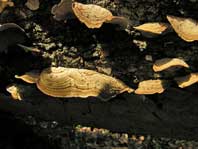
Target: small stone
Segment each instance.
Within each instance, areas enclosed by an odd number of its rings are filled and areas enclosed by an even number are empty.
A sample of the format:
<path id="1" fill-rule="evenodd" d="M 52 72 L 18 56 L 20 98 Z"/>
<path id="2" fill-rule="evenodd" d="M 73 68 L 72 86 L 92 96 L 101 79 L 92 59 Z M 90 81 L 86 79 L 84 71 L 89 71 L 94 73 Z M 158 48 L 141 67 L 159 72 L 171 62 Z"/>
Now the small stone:
<path id="1" fill-rule="evenodd" d="M 94 53 L 93 51 L 93 57 L 99 57 L 100 55 L 99 51 L 95 51 Z"/>
<path id="2" fill-rule="evenodd" d="M 52 49 L 52 48 L 56 47 L 56 44 L 54 43 L 49 43 L 51 44 L 46 44 L 45 49 L 48 50 Z"/>
<path id="3" fill-rule="evenodd" d="M 63 46 L 62 43 L 57 43 L 57 46 L 60 48 Z"/>
<path id="4" fill-rule="evenodd" d="M 69 51 L 75 53 L 79 52 L 78 51 L 78 49 L 74 47 L 71 47 Z"/>
<path id="5" fill-rule="evenodd" d="M 133 43 L 138 47 L 140 47 L 138 48 L 142 51 L 147 48 L 147 44 L 146 41 L 134 40 L 133 39 Z"/>
<path id="6" fill-rule="evenodd" d="M 152 55 L 146 55 L 145 58 L 146 61 L 153 61 Z"/>
<path id="7" fill-rule="evenodd" d="M 40 127 L 45 129 L 48 128 L 48 123 L 46 122 L 40 122 Z"/>

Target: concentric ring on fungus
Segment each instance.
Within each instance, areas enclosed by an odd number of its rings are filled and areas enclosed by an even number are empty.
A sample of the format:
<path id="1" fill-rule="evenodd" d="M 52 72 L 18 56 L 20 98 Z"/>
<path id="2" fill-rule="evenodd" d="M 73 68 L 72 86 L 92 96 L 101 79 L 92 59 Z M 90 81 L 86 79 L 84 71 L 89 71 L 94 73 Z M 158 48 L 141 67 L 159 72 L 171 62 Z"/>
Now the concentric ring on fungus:
<path id="1" fill-rule="evenodd" d="M 37 79 L 32 79 L 31 77 L 31 80 L 37 80 L 36 84 L 39 90 L 40 90 L 44 93 L 50 96 L 56 97 L 60 97 L 64 98 L 69 97 L 78 97 L 85 98 L 90 96 L 97 97 L 104 101 L 106 101 L 110 99 L 118 94 L 125 92 L 125 91 L 129 93 L 133 92 L 134 90 L 126 85 L 121 81 L 112 77 L 99 73 L 95 71 L 84 69 L 71 68 L 57 67 L 51 67 L 43 70 L 40 75 Z M 29 81 L 22 79 L 27 82 Z"/>
<path id="2" fill-rule="evenodd" d="M 85 25 L 89 28 L 100 28 L 104 22 L 109 21 L 113 19 L 113 17 L 112 13 L 108 10 L 100 6 L 92 4 L 83 4 L 76 2 L 75 1 L 72 5 L 72 8 L 74 13 L 81 22 L 85 23 Z"/>
<path id="3" fill-rule="evenodd" d="M 138 85 L 138 87 L 135 91 L 136 94 L 151 94 L 160 93 L 165 92 L 163 91 L 167 88 L 165 88 L 165 84 L 166 84 L 164 80 L 147 80 L 140 82 Z"/>

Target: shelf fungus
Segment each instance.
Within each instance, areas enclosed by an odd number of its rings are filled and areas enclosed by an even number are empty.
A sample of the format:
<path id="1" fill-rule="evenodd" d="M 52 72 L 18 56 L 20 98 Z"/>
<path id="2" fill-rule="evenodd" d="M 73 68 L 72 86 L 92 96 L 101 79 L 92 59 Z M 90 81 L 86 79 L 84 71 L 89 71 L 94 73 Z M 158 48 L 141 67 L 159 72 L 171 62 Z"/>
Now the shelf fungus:
<path id="1" fill-rule="evenodd" d="M 197 26 L 198 22 L 197 21 L 190 18 L 184 18 L 173 16 L 167 16 L 167 18 L 173 28 L 178 35 L 179 36 L 184 40 L 188 42 L 192 42 L 193 41 L 198 40 L 198 24 Z"/>
<path id="2" fill-rule="evenodd" d="M 195 83 L 198 83 L 198 73 L 191 73 L 191 74 L 181 77 L 176 77 L 175 80 L 180 88 L 184 88 L 189 86 Z"/>
<path id="3" fill-rule="evenodd" d="M 147 32 L 155 34 L 162 34 L 168 27 L 169 29 L 169 25 L 165 23 L 160 23 L 156 22 L 154 23 L 147 23 L 134 27 L 133 28 L 140 31 Z"/>
<path id="4" fill-rule="evenodd" d="M 0 26 L 0 53 L 3 52 L 7 52 L 8 48 L 8 47 L 13 46 L 19 44 L 23 44 L 27 42 L 28 40 L 28 38 L 24 30 L 18 25 L 14 23 L 6 23 Z"/>
<path id="5" fill-rule="evenodd" d="M 45 69 L 41 72 L 39 76 L 30 73 L 25 75 L 25 79 L 23 79 L 23 76 L 16 78 L 19 78 L 29 83 L 36 83 L 38 89 L 45 94 L 49 95 L 49 96 L 66 98 L 69 97 L 78 97 L 85 98 L 90 96 L 97 97 L 104 101 L 107 101 L 112 98 L 121 93 L 126 92 L 130 93 L 135 91 L 126 85 L 121 81 L 109 76 L 90 70 L 84 69 L 69 68 L 59 67 L 50 67 Z M 27 75 L 29 75 L 29 80 L 27 80 Z"/>
<path id="6" fill-rule="evenodd" d="M 160 93 L 164 92 L 164 91 L 168 85 L 167 81 L 161 80 L 147 80 L 140 82 L 137 89 L 134 92 L 137 94 L 143 94 L 147 95 L 151 94 Z"/>
<path id="7" fill-rule="evenodd" d="M 74 17 L 74 16 L 72 8 L 72 0 L 62 0 L 57 4 L 56 4 L 52 7 L 51 12 L 54 16 L 53 16 L 55 20 L 59 21 L 63 20 L 67 21 L 67 19 L 75 18 Z"/>
<path id="8" fill-rule="evenodd" d="M 34 11 L 35 10 L 39 9 L 40 4 L 39 0 L 27 0 L 27 3 L 26 1 L 25 6 L 29 8 L 29 9 Z"/>
<path id="9" fill-rule="evenodd" d="M 11 95 L 13 99 L 18 100 L 22 100 L 23 97 L 22 96 L 21 91 L 23 91 L 19 89 L 17 85 L 13 84 L 14 85 L 10 85 L 6 87 L 6 89 Z"/>
<path id="10" fill-rule="evenodd" d="M 78 19 L 82 22 L 89 28 L 100 28 L 104 22 L 107 23 L 118 24 L 123 27 L 126 28 L 126 27 L 129 23 L 129 20 L 123 17 L 115 16 L 113 16 L 111 12 L 108 10 L 100 6 L 92 4 L 84 4 L 76 2 L 73 2 L 72 4 L 72 8 L 74 13 Z"/>
<path id="11" fill-rule="evenodd" d="M 37 82 L 38 79 L 40 74 L 37 72 L 36 72 L 30 71 L 32 72 L 28 72 L 23 75 L 19 76 L 20 75 L 15 75 L 15 78 L 20 79 L 28 83 L 33 84 L 36 82 Z"/>
<path id="12" fill-rule="evenodd" d="M 153 66 L 153 70 L 156 72 L 162 71 L 167 69 L 171 67 L 184 67 L 189 68 L 189 66 L 184 60 L 177 58 L 164 58 L 162 59 L 156 60 Z"/>
<path id="13" fill-rule="evenodd" d="M 38 92 L 38 90 L 34 87 L 30 85 L 26 86 L 28 85 L 14 84 L 12 84 L 6 87 L 7 93 L 8 91 L 11 95 L 12 99 L 17 100 L 22 100 L 26 99 L 25 100 L 32 96 L 36 96 L 39 95 L 40 97 L 40 92 Z"/>
<path id="14" fill-rule="evenodd" d="M 14 6 L 14 3 L 10 0 L 0 0 L 0 14 L 7 6 L 12 7 Z"/>

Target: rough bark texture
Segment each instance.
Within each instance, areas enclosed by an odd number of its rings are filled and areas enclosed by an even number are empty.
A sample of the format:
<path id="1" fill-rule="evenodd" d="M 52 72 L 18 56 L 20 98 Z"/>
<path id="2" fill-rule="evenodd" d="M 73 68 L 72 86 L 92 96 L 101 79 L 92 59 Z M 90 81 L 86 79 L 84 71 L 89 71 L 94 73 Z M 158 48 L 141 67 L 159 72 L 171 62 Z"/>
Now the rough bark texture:
<path id="1" fill-rule="evenodd" d="M 97 127 L 102 128 L 106 128 L 112 131 L 117 132 L 121 132 L 143 134 L 151 134 L 155 136 L 163 136 L 176 138 L 195 139 L 197 138 L 197 122 L 198 124 L 197 115 L 198 111 L 196 107 L 198 103 L 197 96 L 187 92 L 174 88 L 170 88 L 164 93 L 160 95 L 155 95 L 148 97 L 143 96 L 139 95 L 128 95 L 128 94 L 120 96 L 108 102 L 102 102 L 99 100 L 94 98 L 84 99 L 58 99 L 47 97 L 43 95 L 36 96 L 30 97 L 26 97 L 26 102 L 22 102 L 14 101 L 7 97 L 1 97 L 0 106 L 0 110 L 6 112 L 10 112 L 17 116 L 26 116 L 31 115 L 38 119 L 49 121 L 57 121 L 62 124 L 68 124 L 72 125 L 77 124 L 81 124 L 87 126 Z"/>

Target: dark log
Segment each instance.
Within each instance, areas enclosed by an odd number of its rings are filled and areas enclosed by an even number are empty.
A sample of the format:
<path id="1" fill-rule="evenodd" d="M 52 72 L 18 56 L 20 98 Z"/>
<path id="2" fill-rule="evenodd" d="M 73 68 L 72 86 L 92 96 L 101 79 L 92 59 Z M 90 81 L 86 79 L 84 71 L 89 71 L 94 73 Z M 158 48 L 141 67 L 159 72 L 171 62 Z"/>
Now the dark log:
<path id="1" fill-rule="evenodd" d="M 121 132 L 143 134 L 150 134 L 156 136 L 163 136 L 177 138 L 194 139 L 198 139 L 198 121 L 197 117 L 198 111 L 197 104 L 198 106 L 198 96 L 182 90 L 174 88 L 171 88 L 162 94 L 149 96 L 148 97 L 140 95 L 128 94 L 121 95 L 107 102 L 103 102 L 95 98 L 81 99 L 77 98 L 71 99 L 56 99 L 42 95 L 30 97 L 23 101 L 15 101 L 6 96 L 2 96 L 0 102 L 0 110 L 6 112 L 10 112 L 15 115 L 20 116 L 26 116 L 31 115 L 39 119 L 50 121 L 57 121 L 62 124 L 80 124 L 86 126 L 90 126 L 102 128 L 106 128 L 112 131 Z M 154 98 L 158 99 L 156 103 Z"/>

